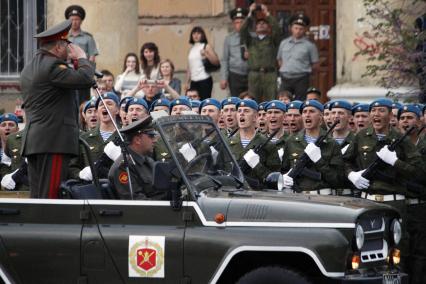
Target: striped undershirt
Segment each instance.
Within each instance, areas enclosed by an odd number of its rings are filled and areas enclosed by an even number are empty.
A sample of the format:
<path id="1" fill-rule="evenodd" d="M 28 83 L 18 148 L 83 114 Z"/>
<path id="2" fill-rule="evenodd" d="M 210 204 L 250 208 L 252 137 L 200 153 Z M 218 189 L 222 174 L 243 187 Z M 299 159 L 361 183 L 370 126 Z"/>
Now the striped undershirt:
<path id="1" fill-rule="evenodd" d="M 340 145 L 342 145 L 344 142 L 345 138 L 334 138 L 335 141 Z"/>
<path id="2" fill-rule="evenodd" d="M 317 137 L 313 137 L 306 134 L 305 133 L 304 138 L 305 142 L 309 144 L 310 143 L 315 143 L 317 139 Z"/>
<path id="3" fill-rule="evenodd" d="M 110 138 L 110 136 L 114 133 L 112 132 L 104 131 L 100 130 L 100 133 L 102 138 L 104 142 Z"/>
<path id="4" fill-rule="evenodd" d="M 250 143 L 251 139 L 247 139 L 241 138 L 241 144 L 244 149 L 249 143 Z"/>
<path id="5" fill-rule="evenodd" d="M 270 141 L 274 144 L 276 144 L 276 142 L 280 139 L 276 137 L 273 137 L 273 139 L 272 137 Z"/>
<path id="6" fill-rule="evenodd" d="M 385 139 L 386 135 L 384 134 L 376 134 L 378 141 L 381 141 Z"/>

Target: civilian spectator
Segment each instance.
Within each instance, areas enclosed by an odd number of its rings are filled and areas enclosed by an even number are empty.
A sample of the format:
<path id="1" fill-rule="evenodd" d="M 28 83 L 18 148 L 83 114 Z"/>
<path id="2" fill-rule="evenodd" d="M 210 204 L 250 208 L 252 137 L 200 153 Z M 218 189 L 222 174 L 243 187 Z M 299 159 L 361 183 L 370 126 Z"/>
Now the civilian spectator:
<path id="1" fill-rule="evenodd" d="M 275 99 L 277 88 L 276 56 L 281 37 L 280 28 L 275 18 L 271 16 L 266 6 L 253 3 L 250 7 L 250 12 L 241 29 L 240 33 L 242 44 L 247 45 L 248 55 L 248 64 L 249 68 L 248 83 L 248 88 L 249 94 L 259 102 L 268 101 Z M 249 30 L 256 21 L 254 33 Z"/>
<path id="2" fill-rule="evenodd" d="M 168 97 L 172 99 L 176 99 L 180 96 L 181 88 L 181 81 L 177 78 L 174 77 L 174 73 L 175 69 L 174 65 L 172 61 L 168 59 L 167 59 L 160 62 L 160 79 L 164 81 L 164 86 L 163 93 Z"/>
<path id="3" fill-rule="evenodd" d="M 213 49 L 209 44 L 204 30 L 201 27 L 197 26 L 191 30 L 189 42 L 192 46 L 189 52 L 188 57 L 187 79 L 187 83 L 191 89 L 196 89 L 200 95 L 200 99 L 203 100 L 211 97 L 212 90 L 213 86 L 213 81 L 211 75 L 206 71 L 203 63 L 203 59 L 208 59 L 212 64 L 216 65 L 220 65 L 219 59 L 217 55 Z"/>
<path id="4" fill-rule="evenodd" d="M 105 70 L 101 70 L 101 72 L 103 75 L 104 76 L 100 79 L 106 84 L 106 91 L 109 92 L 113 92 L 117 94 L 118 95 L 120 95 L 118 91 L 114 89 L 114 83 L 115 79 L 113 74 L 108 70 L 104 69 Z"/>
<path id="5" fill-rule="evenodd" d="M 139 61 L 135 53 L 129 53 L 125 56 L 123 65 L 122 74 L 118 75 L 117 80 L 115 84 L 114 89 L 121 93 L 122 97 L 126 97 L 128 92 L 134 88 L 137 84 L 139 80 L 141 75 L 140 70 Z"/>
<path id="6" fill-rule="evenodd" d="M 283 90 L 278 92 L 277 99 L 281 101 L 286 104 L 288 104 L 292 101 L 294 96 L 290 92 L 286 90 Z"/>
<path id="7" fill-rule="evenodd" d="M 241 8 L 237 8 L 231 11 L 230 16 L 232 20 L 233 32 L 226 37 L 224 43 L 223 56 L 221 62 L 221 79 L 220 86 L 224 91 L 228 86 L 232 97 L 238 97 L 241 92 L 248 90 L 248 66 L 243 57 L 240 35 L 240 30 L 245 18 L 247 15 L 246 9 Z"/>
<path id="8" fill-rule="evenodd" d="M 158 79 L 159 73 L 159 67 L 160 59 L 159 52 L 158 48 L 156 44 L 152 42 L 148 42 L 142 45 L 140 52 L 141 68 L 142 73 L 141 78 L 142 79 L 154 80 Z"/>
<path id="9" fill-rule="evenodd" d="M 201 101 L 200 96 L 197 90 L 195 89 L 189 88 L 186 92 L 186 97 L 187 97 L 191 100 L 196 100 Z"/>
<path id="10" fill-rule="evenodd" d="M 289 91 L 295 94 L 295 99 L 297 100 L 306 101 L 306 91 L 310 84 L 310 76 L 312 72 L 318 69 L 319 65 L 319 61 L 318 52 L 315 44 L 305 37 L 305 34 L 310 21 L 308 17 L 302 14 L 298 14 L 290 19 L 291 27 L 291 36 L 282 41 L 279 47 L 277 57 L 280 67 L 280 74 L 282 81 L 281 88 Z"/>

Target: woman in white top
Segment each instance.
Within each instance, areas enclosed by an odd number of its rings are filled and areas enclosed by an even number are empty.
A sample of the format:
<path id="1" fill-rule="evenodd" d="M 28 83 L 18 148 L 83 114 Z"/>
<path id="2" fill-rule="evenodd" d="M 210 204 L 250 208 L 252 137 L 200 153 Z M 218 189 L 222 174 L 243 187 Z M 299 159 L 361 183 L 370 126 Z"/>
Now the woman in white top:
<path id="1" fill-rule="evenodd" d="M 213 83 L 211 75 L 207 73 L 202 62 L 204 58 L 207 58 L 212 64 L 217 65 L 220 63 L 217 55 L 213 49 L 208 43 L 206 35 L 204 31 L 201 27 L 197 26 L 192 29 L 189 42 L 192 46 L 189 52 L 188 58 L 187 79 L 187 84 L 191 87 L 189 88 L 197 90 L 200 96 L 201 100 L 211 97 Z"/>
<path id="2" fill-rule="evenodd" d="M 135 53 L 128 53 L 125 57 L 123 67 L 123 74 L 118 75 L 116 83 L 114 87 L 115 90 L 122 93 L 122 97 L 126 97 L 128 92 L 134 88 L 137 84 L 141 75 L 139 65 L 139 61 Z"/>
<path id="3" fill-rule="evenodd" d="M 159 79 L 159 67 L 160 59 L 159 52 L 158 48 L 156 44 L 152 42 L 148 42 L 143 44 L 140 51 L 141 68 L 142 74 L 140 79 L 155 80 Z"/>

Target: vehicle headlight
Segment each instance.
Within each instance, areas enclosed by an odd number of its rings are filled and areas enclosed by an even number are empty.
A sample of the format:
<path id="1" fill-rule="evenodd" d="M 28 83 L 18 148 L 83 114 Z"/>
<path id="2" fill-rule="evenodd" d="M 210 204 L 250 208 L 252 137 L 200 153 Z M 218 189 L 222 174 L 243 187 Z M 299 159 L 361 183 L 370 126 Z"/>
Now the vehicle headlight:
<path id="1" fill-rule="evenodd" d="M 355 236 L 357 249 L 360 250 L 361 250 L 364 244 L 364 231 L 361 225 L 359 224 L 357 224 L 356 229 Z"/>
<path id="2" fill-rule="evenodd" d="M 391 224 L 390 230 L 392 235 L 392 238 L 395 245 L 398 245 L 401 239 L 402 235 L 402 230 L 401 223 L 396 219 L 394 219 Z"/>

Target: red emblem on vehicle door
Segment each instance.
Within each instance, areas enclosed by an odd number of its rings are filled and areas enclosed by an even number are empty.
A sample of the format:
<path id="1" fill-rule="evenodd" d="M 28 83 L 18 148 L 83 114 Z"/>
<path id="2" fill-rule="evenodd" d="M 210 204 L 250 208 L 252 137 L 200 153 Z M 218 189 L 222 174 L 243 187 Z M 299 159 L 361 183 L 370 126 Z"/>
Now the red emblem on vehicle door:
<path id="1" fill-rule="evenodd" d="M 142 248 L 144 249 L 139 249 L 137 252 L 137 266 L 146 271 L 148 271 L 156 266 L 156 250 L 147 248 Z"/>

